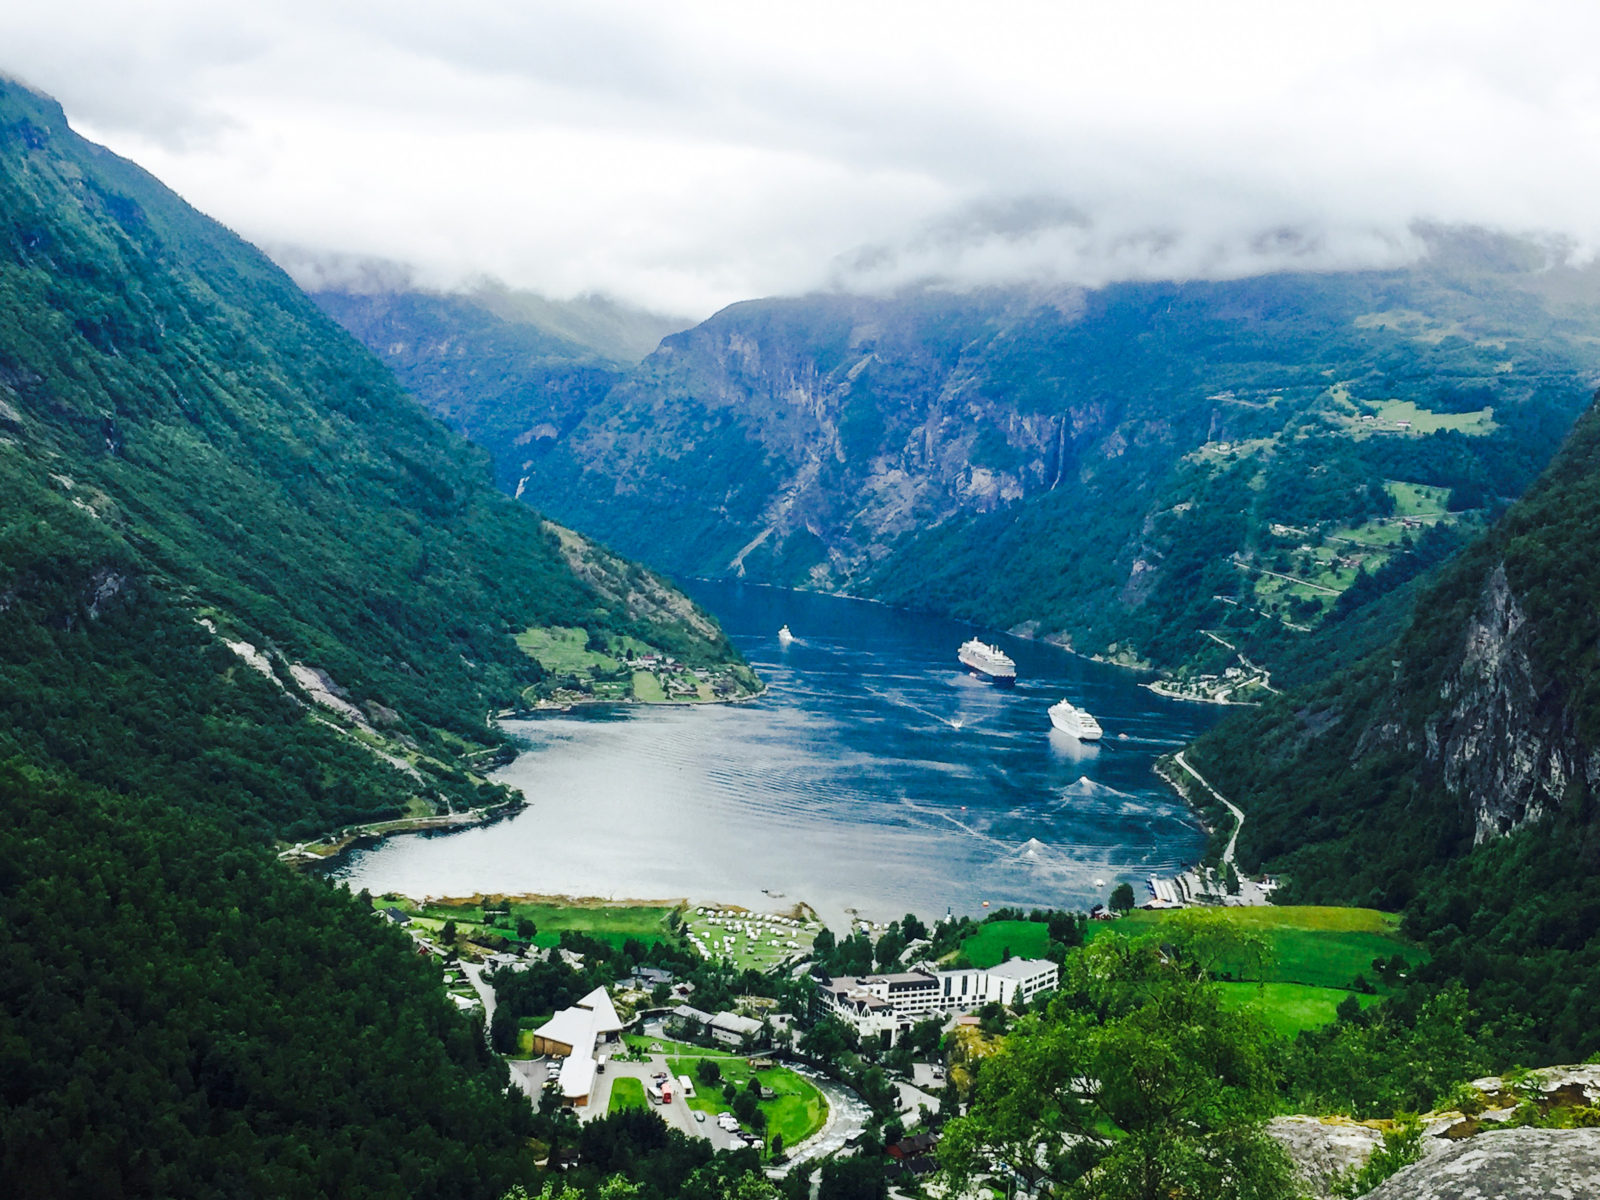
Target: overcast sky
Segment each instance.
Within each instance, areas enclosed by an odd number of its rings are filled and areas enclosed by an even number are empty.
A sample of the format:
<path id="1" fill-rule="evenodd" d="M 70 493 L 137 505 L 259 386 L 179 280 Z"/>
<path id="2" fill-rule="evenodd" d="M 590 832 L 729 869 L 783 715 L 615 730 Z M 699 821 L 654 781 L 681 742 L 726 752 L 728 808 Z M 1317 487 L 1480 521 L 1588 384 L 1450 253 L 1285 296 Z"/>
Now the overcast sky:
<path id="1" fill-rule="evenodd" d="M 1095 0 L 1091 3 L 761 3 L 274 0 L 247 6 L 227 0 L 16 0 L 0 6 L 0 69 L 57 96 L 77 129 L 142 164 L 198 206 L 258 243 L 405 261 L 441 287 L 486 275 L 561 297 L 592 290 L 694 317 L 737 299 L 835 286 L 878 288 L 920 279 L 1072 281 L 1236 274 L 1294 264 L 1313 267 L 1388 262 L 1414 253 L 1417 220 L 1564 234 L 1586 253 L 1600 238 L 1600 5 Z"/>

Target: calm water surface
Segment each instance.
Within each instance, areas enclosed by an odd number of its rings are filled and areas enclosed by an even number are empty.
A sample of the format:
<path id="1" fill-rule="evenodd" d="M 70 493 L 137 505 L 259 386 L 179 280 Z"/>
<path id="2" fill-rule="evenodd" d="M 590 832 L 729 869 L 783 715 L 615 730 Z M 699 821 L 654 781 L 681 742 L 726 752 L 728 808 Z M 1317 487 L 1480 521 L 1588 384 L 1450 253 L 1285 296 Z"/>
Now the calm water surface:
<path id="1" fill-rule="evenodd" d="M 976 627 L 856 601 L 735 584 L 698 582 L 686 589 L 713 612 L 770 688 L 761 699 L 741 705 L 601 711 L 507 723 L 529 748 L 497 777 L 524 792 L 531 808 L 496 826 L 441 836 L 397 838 L 354 856 L 338 873 L 354 886 L 421 896 L 501 892 L 648 898 L 679 897 L 771 908 L 805 899 L 833 923 L 851 908 L 873 918 L 981 911 L 982 905 L 1083 905 L 1103 898 L 1116 881 L 1172 871 L 1198 858 L 1204 833 L 1150 770 L 1155 757 L 1191 739 L 1217 719 L 1217 709 L 1158 698 L 1123 673 L 1041 644 L 989 635 L 1018 661 L 1019 683 L 1007 691 L 963 673 L 954 653 Z M 1064 695 L 1097 715 L 1106 739 L 1089 747 L 1052 729 L 1045 709 Z M 786 622 L 797 640 L 781 647 L 775 633 Z"/>

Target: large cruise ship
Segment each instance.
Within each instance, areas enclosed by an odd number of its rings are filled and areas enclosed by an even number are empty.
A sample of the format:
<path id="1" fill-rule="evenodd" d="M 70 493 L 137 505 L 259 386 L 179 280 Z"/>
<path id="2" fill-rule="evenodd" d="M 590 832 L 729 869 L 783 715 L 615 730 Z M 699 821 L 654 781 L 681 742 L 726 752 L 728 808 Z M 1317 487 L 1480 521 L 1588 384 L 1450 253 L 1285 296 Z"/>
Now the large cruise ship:
<path id="1" fill-rule="evenodd" d="M 988 645 L 973 637 L 962 645 L 958 652 L 958 660 L 971 670 L 990 679 L 998 685 L 1010 685 L 1015 683 L 1016 673 L 1014 661 L 996 646 Z"/>
<path id="2" fill-rule="evenodd" d="M 1085 710 L 1072 705 L 1068 700 L 1063 699 L 1048 710 L 1051 721 L 1054 727 L 1082 741 L 1091 741 L 1101 738 L 1103 731 L 1096 719 Z"/>

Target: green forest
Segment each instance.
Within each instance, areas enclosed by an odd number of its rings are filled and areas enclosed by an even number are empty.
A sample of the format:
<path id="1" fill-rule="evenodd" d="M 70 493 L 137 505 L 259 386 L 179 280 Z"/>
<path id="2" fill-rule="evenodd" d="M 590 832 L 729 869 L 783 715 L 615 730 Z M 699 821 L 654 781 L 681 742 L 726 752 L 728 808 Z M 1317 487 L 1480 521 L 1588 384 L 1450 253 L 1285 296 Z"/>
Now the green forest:
<path id="1" fill-rule="evenodd" d="M 492 1196 L 535 1178 L 536 1118 L 489 1055 L 482 1027 L 461 1016 L 407 938 L 377 927 L 366 904 L 274 861 L 276 845 L 361 821 L 497 803 L 508 795 L 477 770 L 508 747 L 488 715 L 519 702 L 547 676 L 515 637 L 551 625 L 656 647 L 690 663 L 742 665 L 712 620 L 650 573 L 578 544 L 493 488 L 486 456 L 444 429 L 260 253 L 191 208 L 137 168 L 76 136 L 54 102 L 0 79 L 0 812 L 0 1178 L 18 1196 Z"/>

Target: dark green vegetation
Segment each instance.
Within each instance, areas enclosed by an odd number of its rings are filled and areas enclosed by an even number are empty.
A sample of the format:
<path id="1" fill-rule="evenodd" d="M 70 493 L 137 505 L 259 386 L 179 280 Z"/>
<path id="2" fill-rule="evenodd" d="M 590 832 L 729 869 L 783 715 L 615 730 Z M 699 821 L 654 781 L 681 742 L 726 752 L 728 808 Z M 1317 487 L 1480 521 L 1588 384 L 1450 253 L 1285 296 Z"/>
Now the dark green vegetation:
<path id="1" fill-rule="evenodd" d="M 446 431 L 262 256 L 124 161 L 76 137 L 55 104 L 0 79 L 0 764 L 0 1178 L 19 1196 L 490 1196 L 532 1171 L 529 1137 L 551 1137 L 484 1052 L 482 1031 L 454 1013 L 434 971 L 351 897 L 274 864 L 271 839 L 300 839 L 332 826 L 504 799 L 476 770 L 507 750 L 485 717 L 548 679 L 513 638 L 529 628 L 556 625 L 642 641 L 707 664 L 732 658 L 715 624 L 656 579 L 545 523 L 492 488 L 484 455 Z"/>
<path id="2" fill-rule="evenodd" d="M 1215 675 L 1245 654 L 1291 680 L 1319 675 L 1330 658 L 1385 641 L 1409 597 L 1385 601 L 1454 550 L 1530 481 L 1575 417 L 1598 356 L 1590 339 L 1600 286 L 1592 276 L 1549 265 L 1540 249 L 1478 235 L 1434 232 L 1428 258 L 1402 270 L 1204 283 L 1119 285 L 1071 294 L 913 292 L 879 300 L 832 295 L 737 304 L 666 342 L 638 368 L 578 390 L 517 367 L 498 342 L 406 296 L 348 298 L 334 311 L 414 387 L 491 450 L 502 485 L 616 546 L 676 572 L 845 589 L 1001 626 L 1066 634 L 1079 649 Z"/>
<path id="3" fill-rule="evenodd" d="M 451 427 L 481 445 L 507 448 L 493 460 L 496 481 L 509 493 L 517 490 L 521 461 L 541 451 L 547 440 L 565 435 L 622 375 L 653 350 L 662 338 L 693 323 L 617 307 L 596 299 L 558 304 L 528 294 L 492 287 L 457 296 L 395 289 L 396 281 L 379 276 L 364 282 L 361 291 L 322 290 L 311 293 L 317 305 L 380 355 L 414 394 Z"/>
<path id="4" fill-rule="evenodd" d="M 259 254 L 184 205 L 138 169 L 73 136 L 52 107 L 7 84 L 0 103 L 0 453 L 0 593 L 6 597 L 0 667 L 8 700 L 0 747 L 51 760 L 112 786 L 153 787 L 144 772 L 176 773 L 166 792 L 195 802 L 220 792 L 243 822 L 293 836 L 354 818 L 396 815 L 415 796 L 458 804 L 492 793 L 460 766 L 462 756 L 500 744 L 483 714 L 516 702 L 547 675 L 512 639 L 528 627 L 559 625 L 639 638 L 698 662 L 732 657 L 715 624 L 636 567 L 608 576 L 600 552 L 577 564 L 559 536 L 490 488 L 483 455 L 448 434 Z M 345 704 L 341 731 L 306 702 L 315 677 L 291 670 L 321 671 Z M 263 675 L 226 647 L 224 638 L 263 650 Z M 643 592 L 664 596 L 644 620 L 628 601 Z M 418 773 L 402 771 L 368 748 L 380 741 Z"/>
<path id="5" fill-rule="evenodd" d="M 43 775 L 13 762 L 0 765 L 5 820 L 0 823 L 0 1171 L 7 1195 L 67 1197 L 458 1197 L 491 1196 L 532 1167 L 522 1149 L 533 1128 L 527 1104 L 504 1098 L 504 1068 L 488 1059 L 480 1027 L 458 1018 L 439 985 L 439 972 L 347 895 L 292 875 L 255 849 L 233 845 L 220 826 L 164 802 L 112 794 L 63 776 Z"/>
<path id="6" fill-rule="evenodd" d="M 1600 833 L 1593 798 L 1600 766 L 1593 755 L 1600 724 L 1594 596 L 1600 593 L 1600 559 L 1594 534 L 1600 520 L 1600 411 L 1589 411 L 1544 475 L 1487 535 L 1459 557 L 1422 593 L 1414 616 L 1390 645 L 1324 682 L 1221 725 L 1195 745 L 1188 758 L 1249 814 L 1239 846 L 1241 865 L 1286 871 L 1288 897 L 1302 901 L 1354 901 L 1405 910 L 1404 930 L 1427 946 L 1431 958 L 1413 976 L 1423 986 L 1463 980 L 1487 1038 L 1501 1061 L 1579 1061 L 1600 1048 L 1590 1001 L 1600 980 Z"/>

